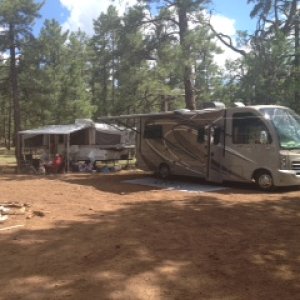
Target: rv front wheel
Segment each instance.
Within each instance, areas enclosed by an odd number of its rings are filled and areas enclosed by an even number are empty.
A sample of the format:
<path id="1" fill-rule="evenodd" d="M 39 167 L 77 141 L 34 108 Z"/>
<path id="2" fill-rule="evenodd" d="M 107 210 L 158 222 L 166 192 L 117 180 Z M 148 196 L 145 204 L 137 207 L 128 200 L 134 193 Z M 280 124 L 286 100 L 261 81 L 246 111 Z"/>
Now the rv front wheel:
<path id="1" fill-rule="evenodd" d="M 163 163 L 163 165 L 162 163 L 159 167 L 159 177 L 163 179 L 165 179 L 169 177 L 170 175 L 170 169 L 168 165 Z"/>
<path id="2" fill-rule="evenodd" d="M 273 179 L 271 174 L 267 171 L 260 171 L 256 174 L 255 179 L 255 181 L 257 185 L 261 190 L 268 191 L 272 190 L 274 186 L 273 183 Z"/>

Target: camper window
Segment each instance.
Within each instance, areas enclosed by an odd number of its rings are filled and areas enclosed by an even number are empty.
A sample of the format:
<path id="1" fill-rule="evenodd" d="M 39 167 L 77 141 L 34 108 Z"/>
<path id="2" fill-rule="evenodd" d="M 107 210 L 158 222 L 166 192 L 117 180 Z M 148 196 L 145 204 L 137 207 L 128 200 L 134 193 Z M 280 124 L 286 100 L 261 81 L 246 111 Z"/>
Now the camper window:
<path id="1" fill-rule="evenodd" d="M 233 115 L 233 136 L 232 134 L 234 144 L 261 144 L 261 132 L 264 131 L 268 133 L 268 131 L 264 123 L 260 119 L 259 117 L 251 113 L 237 113 Z M 268 134 L 268 143 L 270 143 L 270 139 Z"/>
<path id="2" fill-rule="evenodd" d="M 162 138 L 163 134 L 162 133 L 162 126 L 160 125 L 146 125 L 144 131 L 144 138 L 149 139 L 158 139 Z"/>
<path id="3" fill-rule="evenodd" d="M 25 137 L 24 143 L 26 147 L 30 148 L 41 147 L 43 144 L 43 135 L 37 135 L 32 137 L 26 138 Z"/>
<path id="4" fill-rule="evenodd" d="M 88 145 L 89 143 L 89 129 L 87 128 L 80 130 L 76 132 L 71 133 L 70 136 L 70 145 Z"/>

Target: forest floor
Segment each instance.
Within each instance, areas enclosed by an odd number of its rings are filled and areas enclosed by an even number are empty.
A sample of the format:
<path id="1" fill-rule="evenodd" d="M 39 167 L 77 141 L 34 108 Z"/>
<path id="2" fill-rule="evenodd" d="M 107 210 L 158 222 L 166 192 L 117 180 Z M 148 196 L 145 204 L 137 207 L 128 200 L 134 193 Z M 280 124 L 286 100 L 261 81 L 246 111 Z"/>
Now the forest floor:
<path id="1" fill-rule="evenodd" d="M 0 224 L 0 299 L 7 300 L 101 299 L 161 300 L 168 299 L 226 299 L 231 300 L 244 299 L 298 299 L 300 294 L 300 188 L 295 188 L 280 190 L 275 193 L 261 193 L 249 185 L 228 184 L 226 189 L 212 192 L 194 193 L 163 190 L 156 188 L 125 183 L 125 180 L 143 178 L 148 175 L 132 171 L 124 171 L 112 174 L 73 174 L 42 176 L 32 176 L 8 174 L 7 170 L 0 175 L 0 204 L 18 204 L 20 214 L 9 215 L 8 220 Z"/>

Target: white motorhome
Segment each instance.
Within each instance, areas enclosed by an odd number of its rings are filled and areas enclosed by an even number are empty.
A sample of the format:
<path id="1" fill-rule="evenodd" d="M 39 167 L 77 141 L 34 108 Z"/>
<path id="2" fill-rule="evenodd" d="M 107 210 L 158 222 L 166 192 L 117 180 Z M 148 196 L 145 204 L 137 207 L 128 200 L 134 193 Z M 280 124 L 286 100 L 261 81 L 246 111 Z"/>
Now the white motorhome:
<path id="1" fill-rule="evenodd" d="M 161 113 L 140 115 L 124 116 L 122 118 L 136 118 L 138 124 L 136 147 L 137 164 L 140 169 L 157 172 L 161 177 L 166 177 L 171 174 L 180 175 L 196 176 L 204 178 L 209 181 L 220 183 L 224 181 L 255 182 L 261 189 L 268 190 L 275 186 L 285 186 L 300 185 L 300 117 L 287 107 L 271 105 L 264 105 L 260 106 L 248 106 L 229 108 L 211 108 L 195 111 L 183 110 Z"/>

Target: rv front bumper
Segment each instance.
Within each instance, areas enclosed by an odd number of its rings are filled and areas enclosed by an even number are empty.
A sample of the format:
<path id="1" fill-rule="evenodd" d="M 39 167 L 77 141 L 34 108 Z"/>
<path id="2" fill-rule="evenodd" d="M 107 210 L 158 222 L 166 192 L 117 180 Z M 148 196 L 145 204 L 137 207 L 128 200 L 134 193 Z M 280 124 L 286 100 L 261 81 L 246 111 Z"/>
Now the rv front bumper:
<path id="1" fill-rule="evenodd" d="M 275 186 L 291 186 L 300 185 L 300 173 L 292 170 L 278 170 L 278 173 L 276 177 L 275 175 L 274 182 Z"/>

